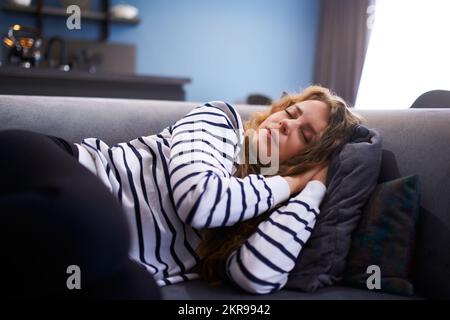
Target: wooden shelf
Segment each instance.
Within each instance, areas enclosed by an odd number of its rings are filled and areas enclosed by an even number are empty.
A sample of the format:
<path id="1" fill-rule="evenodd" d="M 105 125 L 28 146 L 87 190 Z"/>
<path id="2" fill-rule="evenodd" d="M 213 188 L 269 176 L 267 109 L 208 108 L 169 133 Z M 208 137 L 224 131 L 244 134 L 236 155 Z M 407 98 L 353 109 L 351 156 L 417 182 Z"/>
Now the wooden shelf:
<path id="1" fill-rule="evenodd" d="M 131 24 L 135 25 L 140 23 L 140 18 L 128 19 L 116 18 L 107 13 L 99 11 L 85 11 L 81 10 L 81 18 L 84 19 L 98 21 L 103 21 L 108 20 L 112 22 L 127 24 Z M 25 7 L 9 4 L 5 4 L 1 6 L 3 10 L 29 14 L 38 14 L 38 6 L 29 6 Z M 61 7 L 43 6 L 41 10 L 41 15 L 52 16 L 56 16 L 67 17 L 68 15 L 65 9 Z"/>
<path id="2" fill-rule="evenodd" d="M 81 19 L 84 19 L 99 22 L 101 25 L 101 32 L 100 41 L 106 41 L 109 37 L 111 23 L 118 23 L 132 25 L 136 25 L 140 23 L 140 19 L 138 17 L 133 19 L 126 19 L 114 17 L 110 14 L 111 0 L 101 0 L 101 10 L 96 11 L 88 10 L 81 10 Z M 43 18 L 46 16 L 52 16 L 67 17 L 66 9 L 62 7 L 50 6 L 44 5 L 44 0 L 37 0 L 37 4 L 34 6 L 27 6 L 27 7 L 8 4 L 3 4 L 0 8 L 6 11 L 12 11 L 12 12 L 28 14 L 35 16 L 36 20 L 36 27 L 40 32 L 39 36 L 42 36 L 43 24 Z"/>

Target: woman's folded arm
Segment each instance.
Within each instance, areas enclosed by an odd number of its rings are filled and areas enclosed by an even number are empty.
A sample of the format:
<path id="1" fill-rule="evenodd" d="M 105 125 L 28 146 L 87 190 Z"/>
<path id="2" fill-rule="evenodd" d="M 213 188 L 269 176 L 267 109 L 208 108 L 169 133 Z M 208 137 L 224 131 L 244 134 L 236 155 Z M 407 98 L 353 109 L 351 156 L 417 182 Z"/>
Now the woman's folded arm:
<path id="1" fill-rule="evenodd" d="M 261 175 L 250 175 L 242 179 L 231 176 L 234 162 L 240 149 L 242 125 L 233 107 L 223 102 L 218 101 L 208 103 L 193 110 L 171 127 L 172 141 L 169 166 L 170 186 L 178 215 L 186 223 L 196 228 L 227 226 L 255 217 L 287 199 L 290 194 L 289 186 L 283 177 L 277 176 L 267 178 Z"/>
<path id="2" fill-rule="evenodd" d="M 320 204 L 326 192 L 326 188 L 321 182 L 314 180 L 308 183 L 301 193 L 289 200 L 285 205 L 271 213 L 269 217 L 258 225 L 256 232 L 241 246 L 229 256 L 226 267 L 228 277 L 236 284 L 248 292 L 260 294 L 266 294 L 280 290 L 286 284 L 289 273 L 294 267 L 297 259 L 303 247 L 309 238 L 314 227 L 319 210 Z"/>

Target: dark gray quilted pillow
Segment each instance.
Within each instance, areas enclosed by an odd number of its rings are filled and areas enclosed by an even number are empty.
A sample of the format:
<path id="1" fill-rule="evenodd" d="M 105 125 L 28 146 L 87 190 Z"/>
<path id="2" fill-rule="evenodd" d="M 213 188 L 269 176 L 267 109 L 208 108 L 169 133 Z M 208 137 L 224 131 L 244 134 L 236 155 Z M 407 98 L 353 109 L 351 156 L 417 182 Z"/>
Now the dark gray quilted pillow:
<path id="1" fill-rule="evenodd" d="M 381 165 L 382 147 L 382 140 L 380 135 L 377 131 L 369 129 L 363 126 L 358 126 L 347 144 L 331 158 L 327 182 L 327 192 L 321 206 L 321 211 L 311 236 L 299 256 L 295 267 L 290 274 L 286 287 L 311 292 L 325 286 L 332 285 L 341 279 L 345 266 L 348 253 L 350 248 L 352 232 L 356 229 L 363 207 L 368 200 L 377 183 Z"/>

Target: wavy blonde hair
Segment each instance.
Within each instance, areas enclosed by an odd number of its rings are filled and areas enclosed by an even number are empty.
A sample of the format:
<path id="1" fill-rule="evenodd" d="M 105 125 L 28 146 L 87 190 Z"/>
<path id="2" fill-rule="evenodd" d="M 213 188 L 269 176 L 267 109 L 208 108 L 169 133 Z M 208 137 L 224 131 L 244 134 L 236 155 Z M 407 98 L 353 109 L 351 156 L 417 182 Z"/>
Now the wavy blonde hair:
<path id="1" fill-rule="evenodd" d="M 307 88 L 300 93 L 284 95 L 281 99 L 273 103 L 268 111 L 254 113 L 244 125 L 245 133 L 256 129 L 271 115 L 303 101 L 314 100 L 320 101 L 326 104 L 330 110 L 327 128 L 314 139 L 310 146 L 299 155 L 280 165 L 279 175 L 288 176 L 299 174 L 311 168 L 328 160 L 330 156 L 344 145 L 352 133 L 355 127 L 362 122 L 362 118 L 351 112 L 344 100 L 326 88 L 316 85 Z M 201 259 L 196 269 L 202 278 L 214 285 L 220 284 L 226 278 L 225 263 L 230 254 L 241 246 L 256 230 L 259 223 L 266 218 L 273 211 L 269 211 L 259 216 L 233 226 L 202 230 L 202 239 L 197 251 Z M 242 178 L 250 174 L 259 174 L 260 166 L 256 164 L 249 164 L 246 156 L 246 163 L 238 166 L 235 176 Z M 246 148 L 248 151 L 248 136 L 246 136 Z"/>

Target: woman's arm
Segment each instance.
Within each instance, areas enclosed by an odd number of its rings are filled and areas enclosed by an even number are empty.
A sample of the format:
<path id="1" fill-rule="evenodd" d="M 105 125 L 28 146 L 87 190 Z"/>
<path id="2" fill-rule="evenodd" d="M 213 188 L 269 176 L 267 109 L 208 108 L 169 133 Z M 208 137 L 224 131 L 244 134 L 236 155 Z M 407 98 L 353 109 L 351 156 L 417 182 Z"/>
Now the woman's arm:
<path id="1" fill-rule="evenodd" d="M 230 255 L 226 266 L 228 277 L 241 288 L 251 293 L 266 294 L 280 290 L 286 284 L 289 273 L 294 267 L 298 256 L 310 236 L 319 213 L 319 206 L 326 192 L 326 187 L 317 174 L 306 186 L 301 193 L 290 199 L 286 205 L 276 210 L 264 221 L 260 223 L 255 233 L 238 249 Z"/>
<path id="2" fill-rule="evenodd" d="M 280 176 L 267 178 L 261 175 L 250 175 L 242 179 L 231 176 L 234 160 L 237 157 L 242 139 L 242 123 L 234 108 L 221 101 L 208 103 L 195 109 L 171 127 L 172 139 L 169 167 L 170 186 L 178 215 L 186 223 L 196 228 L 227 226 L 255 217 L 284 201 L 290 196 L 290 188 L 286 180 Z"/>

